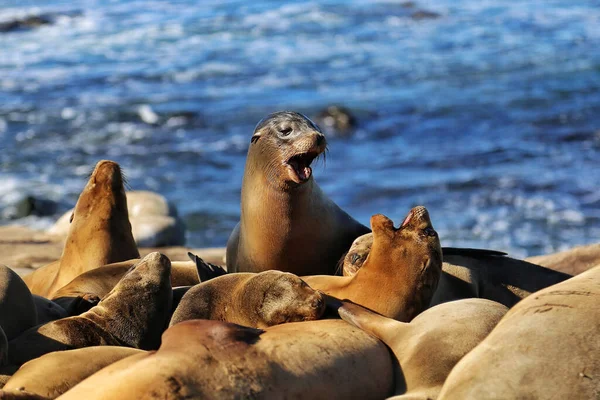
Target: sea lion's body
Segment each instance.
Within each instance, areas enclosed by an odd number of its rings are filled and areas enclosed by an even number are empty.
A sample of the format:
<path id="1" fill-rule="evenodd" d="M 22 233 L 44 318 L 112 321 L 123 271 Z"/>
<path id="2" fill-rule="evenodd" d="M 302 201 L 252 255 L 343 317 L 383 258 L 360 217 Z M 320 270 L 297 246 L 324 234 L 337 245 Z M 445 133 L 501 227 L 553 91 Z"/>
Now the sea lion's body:
<path id="1" fill-rule="evenodd" d="M 491 252 L 467 249 L 451 249 L 452 254 L 446 254 L 442 247 L 443 257 L 442 272 L 436 292 L 431 302 L 431 306 L 448 301 L 470 298 L 483 298 L 502 303 L 507 307 L 511 307 L 523 298 L 538 290 L 569 279 L 570 275 L 539 266 L 531 263 Z M 373 236 L 370 232 L 356 239 L 343 259 L 342 267 L 344 276 L 353 276 L 360 269 L 370 253 L 373 241 Z"/>
<path id="2" fill-rule="evenodd" d="M 576 275 L 586 271 L 595 266 L 600 264 L 600 243 L 597 243 L 583 246 L 579 246 L 563 251 L 555 253 L 529 257 L 524 260 L 557 271 L 572 275 Z"/>
<path id="3" fill-rule="evenodd" d="M 393 222 L 383 215 L 375 215 L 370 219 L 374 237 L 373 248 L 363 267 L 353 276 L 309 276 L 303 278 L 310 286 L 338 299 L 347 299 L 390 318 L 407 322 L 427 307 L 436 289 L 441 271 L 441 250 L 438 236 L 431 224 L 427 210 L 420 206 L 412 209 L 399 229 L 394 228 Z"/>
<path id="4" fill-rule="evenodd" d="M 49 298 L 58 290 L 82 273 L 110 263 L 139 258 L 139 253 L 131 231 L 121 170 L 118 164 L 111 161 L 105 160 L 98 162 L 86 186 L 81 193 L 74 210 L 71 225 L 60 260 L 40 268 L 23 278 L 33 294 Z"/>
<path id="5" fill-rule="evenodd" d="M 31 327 L 37 324 L 38 317 L 34 300 L 31 293 L 23 280 L 13 270 L 6 266 L 0 264 L 0 327 L 8 340 L 12 339 Z"/>
<path id="6" fill-rule="evenodd" d="M 160 342 L 160 336 L 167 324 L 171 309 L 172 290 L 169 282 L 170 262 L 168 258 L 158 253 L 150 253 L 139 262 L 115 287 L 100 303 L 83 314 L 54 321 L 30 329 L 9 343 L 9 358 L 12 364 L 19 365 L 49 352 L 101 345 L 126 346 L 144 349 L 156 349 Z"/>
<path id="7" fill-rule="evenodd" d="M 391 393 L 393 384 L 391 359 L 385 344 L 341 320 L 324 320 L 277 325 L 264 331 L 216 321 L 192 320 L 174 325 L 164 333 L 161 348 L 155 353 L 131 357 L 113 364 L 85 380 L 63 395 L 63 399 L 101 399 L 118 398 L 124 400 L 151 398 L 194 398 L 211 399 L 234 398 L 272 399 L 286 398 L 309 399 L 354 398 L 361 399 L 382 399 Z"/>
<path id="8" fill-rule="evenodd" d="M 181 300 L 171 319 L 170 326 L 183 321 L 193 319 L 208 319 L 234 323 L 245 326 L 256 328 L 264 328 L 286 322 L 305 321 L 319 319 L 325 310 L 325 302 L 321 295 L 307 285 L 295 275 L 278 271 L 266 271 L 258 274 L 250 273 L 239 273 L 225 275 L 195 286 L 186 293 Z"/>
<path id="9" fill-rule="evenodd" d="M 259 272 L 275 269 L 300 275 L 333 274 L 338 260 L 356 237 L 370 230 L 356 221 L 340 208 L 324 194 L 313 178 L 310 163 L 327 148 L 325 138 L 317 126 L 301 114 L 289 112 L 274 113 L 257 125 L 249 148 L 242 185 L 241 214 L 240 222 L 231 234 L 227 246 L 227 266 L 229 272 Z"/>
<path id="10" fill-rule="evenodd" d="M 511 308 L 486 339 L 462 359 L 451 372 L 442 389 L 439 399 L 509 399 L 522 398 L 543 399 L 547 398 L 566 399 L 596 399 L 600 393 L 600 265 L 568 280 L 532 294 Z"/>
<path id="11" fill-rule="evenodd" d="M 106 346 L 96 346 L 72 350 L 52 352 L 25 363 L 6 383 L 3 389 L 7 391 L 23 391 L 50 398 L 56 398 L 78 383 L 105 367 L 117 361 L 132 355 L 145 353 L 145 351 L 128 347 Z"/>
<path id="12" fill-rule="evenodd" d="M 439 393 L 445 380 L 456 363 L 484 339 L 508 310 L 504 305 L 484 299 L 466 299 L 442 304 L 429 309 L 420 314 L 409 323 L 402 323 L 379 315 L 354 304 L 346 302 L 338 309 L 340 317 L 380 339 L 390 348 L 398 361 L 399 369 L 396 380 L 395 395 L 401 395 L 399 399 L 404 398 L 435 399 Z"/>

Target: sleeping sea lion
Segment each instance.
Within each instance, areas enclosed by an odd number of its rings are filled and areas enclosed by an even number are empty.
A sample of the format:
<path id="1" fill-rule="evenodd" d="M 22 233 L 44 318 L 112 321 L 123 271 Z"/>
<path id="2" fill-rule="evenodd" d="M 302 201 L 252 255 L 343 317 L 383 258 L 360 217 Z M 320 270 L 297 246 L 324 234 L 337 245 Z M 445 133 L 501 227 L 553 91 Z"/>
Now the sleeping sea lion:
<path id="1" fill-rule="evenodd" d="M 442 304 L 429 309 L 418 315 L 409 323 L 404 323 L 381 316 L 355 304 L 344 301 L 338 311 L 342 319 L 362 329 L 381 340 L 390 348 L 398 361 L 399 369 L 396 375 L 396 393 L 398 399 L 435 399 L 439 393 L 446 378 L 456 363 L 486 337 L 508 310 L 503 304 L 483 299 L 465 299 Z"/>
<path id="2" fill-rule="evenodd" d="M 424 206 L 417 206 L 410 211 L 400 228 L 396 229 L 391 220 L 381 214 L 375 215 L 370 219 L 374 239 L 371 251 L 362 268 L 353 276 L 309 276 L 303 278 L 310 286 L 338 299 L 347 299 L 390 318 L 408 322 L 428 306 L 437 286 L 441 271 L 442 255 L 438 236 L 431 223 L 428 212 Z"/>
<path id="3" fill-rule="evenodd" d="M 319 127 L 302 114 L 285 111 L 272 114 L 259 122 L 254 131 L 248 152 L 241 193 L 241 218 L 227 242 L 226 268 L 231 272 L 259 272 L 275 269 L 300 275 L 333 274 L 337 262 L 356 237 L 368 232 L 367 228 L 353 219 L 324 194 L 313 178 L 311 166 L 312 161 L 326 150 L 326 140 Z"/>
<path id="4" fill-rule="evenodd" d="M 108 399 L 117 398 L 123 400 L 150 398 L 175 399 L 193 398 L 200 399 L 334 399 L 382 399 L 392 393 L 393 378 L 391 357 L 385 345 L 377 339 L 341 320 L 325 320 L 288 323 L 261 330 L 218 321 L 190 320 L 174 325 L 164 333 L 160 350 L 143 355 L 135 355 L 112 364 L 83 381 L 64 394 L 60 399 Z"/>
<path id="5" fill-rule="evenodd" d="M 446 380 L 438 399 L 597 399 L 600 395 L 600 265 L 568 280 L 531 294 L 509 310 L 488 336 L 456 365 Z"/>
<path id="6" fill-rule="evenodd" d="M 35 304 L 33 299 L 31 293 L 25 283 L 18 274 L 8 267 L 4 265 L 0 265 L 0 326 L 9 341 L 31 327 L 37 325 L 37 313 Z"/>
<path id="7" fill-rule="evenodd" d="M 139 253 L 131 231 L 121 170 L 118 164 L 112 161 L 103 160 L 98 162 L 86 186 L 79 197 L 72 216 L 71 225 L 60 260 L 47 265 L 38 269 L 24 278 L 32 293 L 48 298 L 52 298 L 53 293 L 83 273 L 110 263 L 139 258 Z"/>
<path id="8" fill-rule="evenodd" d="M 98 305 L 79 316 L 65 318 L 32 328 L 9 342 L 9 358 L 12 364 L 19 365 L 49 352 L 101 345 L 111 345 L 128 346 L 147 350 L 157 348 L 160 342 L 160 336 L 167 325 L 171 309 L 172 291 L 169 278 L 171 264 L 168 258 L 157 252 L 147 255 L 132 269 Z"/>
<path id="9" fill-rule="evenodd" d="M 170 326 L 185 320 L 196 319 L 208 319 L 234 323 L 255 328 L 264 328 L 281 323 L 314 320 L 320 318 L 325 310 L 325 302 L 321 294 L 309 287 L 303 280 L 292 274 L 279 271 L 266 271 L 258 274 L 250 273 L 238 273 L 225 275 L 195 286 L 186 293 L 181 300 L 171 319 Z"/>

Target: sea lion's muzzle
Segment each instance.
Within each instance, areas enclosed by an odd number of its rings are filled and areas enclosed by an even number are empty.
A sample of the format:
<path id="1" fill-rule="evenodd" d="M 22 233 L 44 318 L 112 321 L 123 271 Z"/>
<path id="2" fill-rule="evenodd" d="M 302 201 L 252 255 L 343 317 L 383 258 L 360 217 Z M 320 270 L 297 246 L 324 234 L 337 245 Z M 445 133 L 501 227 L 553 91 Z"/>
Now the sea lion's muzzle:
<path id="1" fill-rule="evenodd" d="M 312 170 L 311 165 L 312 161 L 325 151 L 326 147 L 326 141 L 325 137 L 322 133 L 315 131 L 305 134 L 300 138 L 296 139 L 293 144 L 293 148 L 297 154 L 292 155 L 286 162 L 290 179 L 294 182 L 298 184 L 304 183 L 308 181 L 312 175 Z"/>

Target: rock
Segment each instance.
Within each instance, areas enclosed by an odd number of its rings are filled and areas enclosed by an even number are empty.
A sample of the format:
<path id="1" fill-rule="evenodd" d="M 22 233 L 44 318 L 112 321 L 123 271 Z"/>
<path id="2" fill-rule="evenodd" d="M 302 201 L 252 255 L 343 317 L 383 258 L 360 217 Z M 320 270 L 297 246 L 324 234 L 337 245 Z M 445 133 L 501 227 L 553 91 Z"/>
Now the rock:
<path id="1" fill-rule="evenodd" d="M 345 137 L 352 135 L 357 126 L 357 120 L 348 108 L 342 106 L 332 105 L 319 112 L 315 118 L 317 123 L 326 133 L 334 136 Z"/>

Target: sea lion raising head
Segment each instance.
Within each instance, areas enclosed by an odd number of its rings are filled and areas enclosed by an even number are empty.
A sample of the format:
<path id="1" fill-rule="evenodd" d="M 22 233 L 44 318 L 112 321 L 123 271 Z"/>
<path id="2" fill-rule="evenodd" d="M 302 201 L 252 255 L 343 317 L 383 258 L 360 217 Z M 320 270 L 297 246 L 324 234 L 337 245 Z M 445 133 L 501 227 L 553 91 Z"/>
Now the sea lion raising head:
<path id="1" fill-rule="evenodd" d="M 257 125 L 250 143 L 242 186 L 241 213 L 240 222 L 233 231 L 227 245 L 227 260 L 228 272 L 259 272 L 274 269 L 301 275 L 334 273 L 337 261 L 356 237 L 370 230 L 356 221 L 341 209 L 323 193 L 313 178 L 311 163 L 326 150 L 327 143 L 325 137 L 317 126 L 302 114 L 286 111 L 271 114 Z"/>

